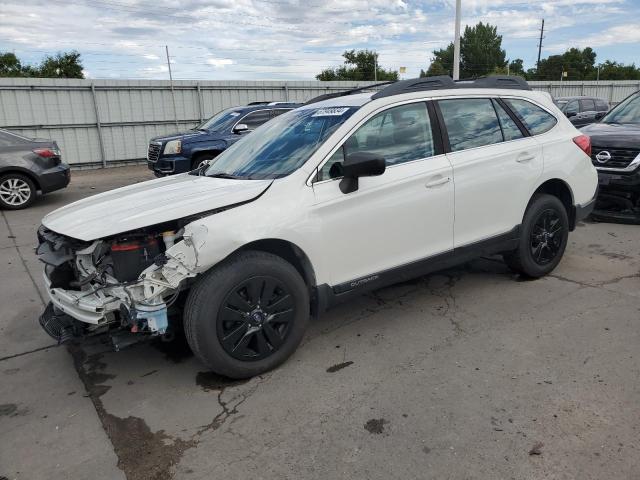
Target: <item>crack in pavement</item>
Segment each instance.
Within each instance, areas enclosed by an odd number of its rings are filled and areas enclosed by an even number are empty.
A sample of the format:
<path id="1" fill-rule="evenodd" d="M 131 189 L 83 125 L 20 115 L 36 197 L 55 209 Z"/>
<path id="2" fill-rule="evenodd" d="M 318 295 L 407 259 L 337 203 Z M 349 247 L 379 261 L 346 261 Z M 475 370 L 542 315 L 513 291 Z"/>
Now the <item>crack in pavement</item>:
<path id="1" fill-rule="evenodd" d="M 27 266 L 26 260 L 20 251 L 19 247 L 16 241 L 16 238 L 7 219 L 4 211 L 0 210 L 1 215 L 7 227 L 11 240 L 25 271 L 29 278 L 43 306 L 47 306 L 47 303 L 30 271 Z"/>

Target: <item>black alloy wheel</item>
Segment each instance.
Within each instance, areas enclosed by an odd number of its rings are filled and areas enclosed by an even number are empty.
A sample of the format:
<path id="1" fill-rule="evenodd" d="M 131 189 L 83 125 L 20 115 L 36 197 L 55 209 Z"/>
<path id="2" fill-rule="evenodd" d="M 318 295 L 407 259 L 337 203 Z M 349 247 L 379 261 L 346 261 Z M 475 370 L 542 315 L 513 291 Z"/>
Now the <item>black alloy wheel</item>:
<path id="1" fill-rule="evenodd" d="M 532 228 L 530 238 L 530 249 L 532 259 L 539 265 L 543 266 L 553 262 L 560 252 L 562 245 L 562 231 L 563 227 L 561 219 L 558 213 L 555 209 L 547 209 L 542 211 L 535 221 Z"/>
<path id="2" fill-rule="evenodd" d="M 284 344 L 290 331 L 290 327 L 295 318 L 295 305 L 291 294 L 283 283 L 274 277 L 266 276 L 256 276 L 248 279 L 235 286 L 227 293 L 218 312 L 217 319 L 217 329 L 218 339 L 227 353 L 234 358 L 245 361 L 261 360 L 273 354 Z"/>

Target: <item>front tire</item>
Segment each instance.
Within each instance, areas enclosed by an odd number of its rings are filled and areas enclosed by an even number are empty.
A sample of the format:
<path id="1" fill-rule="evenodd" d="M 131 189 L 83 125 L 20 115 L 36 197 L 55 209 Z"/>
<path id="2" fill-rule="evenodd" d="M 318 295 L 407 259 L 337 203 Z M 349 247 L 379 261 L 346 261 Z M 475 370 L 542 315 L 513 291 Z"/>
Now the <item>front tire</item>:
<path id="1" fill-rule="evenodd" d="M 560 261 L 567 245 L 569 229 L 569 223 L 567 211 L 562 203 L 557 197 L 547 194 L 536 194 L 526 210 L 521 228 L 519 244 L 515 251 L 504 254 L 504 259 L 511 270 L 530 278 L 539 278 L 553 271 Z"/>
<path id="2" fill-rule="evenodd" d="M 187 299 L 184 314 L 185 331 L 188 343 L 198 359 L 216 373 L 235 379 L 248 378 L 268 371 L 283 363 L 295 350 L 303 338 L 310 316 L 309 292 L 301 276 L 293 266 L 281 258 L 265 252 L 247 251 L 235 255 L 209 271 L 193 286 Z"/>
<path id="3" fill-rule="evenodd" d="M 206 153 L 197 156 L 192 160 L 191 165 L 191 170 L 195 170 L 199 168 L 203 162 L 214 159 L 217 155 L 218 154 L 213 153 Z"/>
<path id="4" fill-rule="evenodd" d="M 27 176 L 15 173 L 10 173 L 0 177 L 0 208 L 11 210 L 16 210 L 26 208 L 32 204 L 35 199 L 37 194 L 37 190 L 33 181 Z"/>

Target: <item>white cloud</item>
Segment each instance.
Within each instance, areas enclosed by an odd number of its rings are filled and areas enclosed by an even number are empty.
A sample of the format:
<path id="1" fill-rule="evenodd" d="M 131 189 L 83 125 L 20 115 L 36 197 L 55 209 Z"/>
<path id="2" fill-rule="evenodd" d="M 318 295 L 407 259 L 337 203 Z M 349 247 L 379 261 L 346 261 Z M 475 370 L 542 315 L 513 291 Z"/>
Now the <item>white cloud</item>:
<path id="1" fill-rule="evenodd" d="M 232 65 L 234 62 L 230 59 L 208 58 L 206 61 L 207 64 L 220 68 L 223 67 L 227 65 Z"/>
<path id="2" fill-rule="evenodd" d="M 124 78 L 168 78 L 164 46 L 169 46 L 174 78 L 248 79 L 267 78 L 311 78 L 322 69 L 341 64 L 343 50 L 365 48 L 378 50 L 381 66 L 396 68 L 406 65 L 409 75 L 417 75 L 421 67 L 426 69 L 433 50 L 447 45 L 453 38 L 453 0 L 184 0 L 74 0 L 73 4 L 61 0 L 4 0 L 0 19 L 0 44 L 6 49 L 15 49 L 17 54 L 34 58 L 64 50 L 79 49 L 86 68 L 94 78 L 117 76 Z M 548 50 L 565 43 L 572 46 L 590 41 L 592 46 L 638 42 L 638 12 L 633 7 L 634 0 L 543 0 L 537 3 L 520 0 L 464 0 L 463 5 L 463 24 L 474 24 L 481 21 L 497 25 L 509 57 L 520 57 L 531 60 L 534 55 L 540 21 L 543 16 L 547 19 L 546 26 Z M 48 22 L 40 22 L 37 29 L 24 29 L 24 18 L 46 10 Z M 587 36 L 578 34 L 578 29 L 589 27 Z"/>

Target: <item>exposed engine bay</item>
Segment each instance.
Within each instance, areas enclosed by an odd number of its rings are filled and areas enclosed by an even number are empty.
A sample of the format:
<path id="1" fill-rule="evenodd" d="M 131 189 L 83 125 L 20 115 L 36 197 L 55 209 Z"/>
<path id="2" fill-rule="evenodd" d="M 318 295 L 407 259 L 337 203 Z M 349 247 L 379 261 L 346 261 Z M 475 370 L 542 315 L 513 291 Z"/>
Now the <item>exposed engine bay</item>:
<path id="1" fill-rule="evenodd" d="M 43 328 L 60 343 L 79 337 L 118 330 L 130 333 L 155 336 L 171 334 L 169 318 L 181 292 L 189 287 L 186 280 L 196 275 L 197 251 L 188 230 L 176 222 L 148 227 L 89 242 L 66 237 L 41 226 L 38 232 L 39 246 L 37 250 L 38 258 L 45 264 L 44 277 L 52 302 L 39 319 Z"/>

